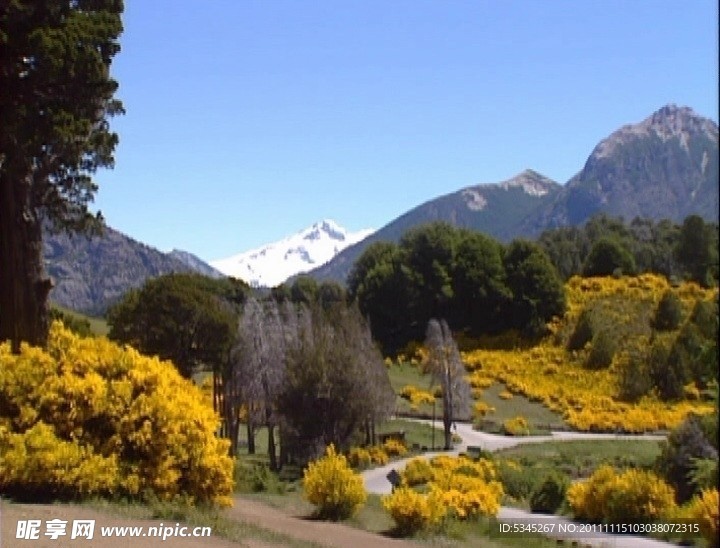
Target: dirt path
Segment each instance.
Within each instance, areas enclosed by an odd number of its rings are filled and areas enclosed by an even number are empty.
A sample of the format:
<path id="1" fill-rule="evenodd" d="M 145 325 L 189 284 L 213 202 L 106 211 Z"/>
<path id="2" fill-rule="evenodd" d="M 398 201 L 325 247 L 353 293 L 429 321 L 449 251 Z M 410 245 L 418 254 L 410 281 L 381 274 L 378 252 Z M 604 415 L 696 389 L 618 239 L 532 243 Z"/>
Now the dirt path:
<path id="1" fill-rule="evenodd" d="M 399 548 L 417 546 L 416 544 L 406 541 L 388 538 L 340 524 L 327 522 L 309 520 L 300 516 L 291 516 L 259 502 L 236 498 L 234 507 L 228 510 L 228 516 L 234 519 L 252 522 L 259 526 L 299 539 L 317 543 L 330 547 L 347 548 Z"/>
<path id="2" fill-rule="evenodd" d="M 457 423 L 457 432 L 462 438 L 462 443 L 456 446 L 453 450 L 445 452 L 431 452 L 421 455 L 427 459 L 439 454 L 454 455 L 467 450 L 468 445 L 478 446 L 487 451 L 494 451 L 526 443 L 537 443 L 547 441 L 558 441 L 608 439 L 647 439 L 659 441 L 667 437 L 659 435 L 642 435 L 600 434 L 577 432 L 553 432 L 547 436 L 510 437 L 486 433 L 474 430 L 470 424 Z M 575 541 L 585 546 L 623 548 L 667 548 L 674 545 L 645 537 L 598 534 L 590 538 L 577 533 L 547 535 L 560 540 Z M 392 486 L 386 475 L 392 470 L 402 471 L 412 457 L 392 462 L 387 465 L 364 471 L 362 475 L 368 492 L 379 494 L 386 494 L 392 492 Z M 500 521 L 511 522 L 515 521 L 553 524 L 555 530 L 560 530 L 559 524 L 567 526 L 572 524 L 580 528 L 580 524 L 555 515 L 536 514 L 515 508 L 501 507 L 498 517 Z M 431 423 L 431 421 L 419 420 L 416 422 Z"/>
<path id="3" fill-rule="evenodd" d="M 182 548 L 236 548 L 241 545 L 250 548 L 277 548 L 285 545 L 249 538 L 237 543 L 229 541 L 214 535 L 197 538 L 172 536 L 163 541 L 161 537 L 149 536 L 150 527 L 175 527 L 177 522 L 123 518 L 82 506 L 69 505 L 11 504 L 0 502 L 0 548 L 64 548 L 68 547 L 133 548 L 177 547 Z M 348 548 L 398 548 L 415 546 L 412 543 L 388 538 L 340 524 L 312 521 L 299 516 L 291 516 L 259 502 L 237 498 L 233 508 L 226 510 L 225 516 L 231 520 L 250 524 L 297 540 L 324 546 Z M 92 541 L 85 538 L 71 539 L 73 521 L 82 519 L 96 520 Z M 17 539 L 18 522 L 24 520 L 41 520 L 41 525 L 38 531 L 38 539 Z M 54 540 L 44 534 L 48 531 L 46 523 L 54 518 L 68 522 L 65 535 Z M 139 536 L 103 536 L 101 527 L 137 527 Z M 188 535 L 193 532 L 194 526 L 178 523 L 179 527 L 186 526 Z"/>

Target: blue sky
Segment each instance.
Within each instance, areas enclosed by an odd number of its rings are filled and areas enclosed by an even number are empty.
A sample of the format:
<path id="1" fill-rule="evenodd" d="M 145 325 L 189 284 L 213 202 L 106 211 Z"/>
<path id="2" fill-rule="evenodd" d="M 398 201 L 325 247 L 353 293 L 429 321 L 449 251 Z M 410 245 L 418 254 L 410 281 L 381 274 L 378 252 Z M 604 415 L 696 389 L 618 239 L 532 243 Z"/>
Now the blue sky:
<path id="1" fill-rule="evenodd" d="M 271 242 L 328 217 L 352 230 L 380 227 L 420 203 L 470 185 L 504 180 L 529 167 L 563 184 L 581 168 L 596 143 L 622 125 L 640 121 L 668 102 L 690 106 L 698 113 L 718 121 L 718 14 L 715 0 L 540 1 L 368 0 L 206 0 L 127 0 L 121 49 L 112 67 L 127 114 L 111 121 L 120 138 L 115 169 L 96 174 L 100 188 L 95 203 L 112 227 L 161 250 L 184 249 L 210 261 Z"/>

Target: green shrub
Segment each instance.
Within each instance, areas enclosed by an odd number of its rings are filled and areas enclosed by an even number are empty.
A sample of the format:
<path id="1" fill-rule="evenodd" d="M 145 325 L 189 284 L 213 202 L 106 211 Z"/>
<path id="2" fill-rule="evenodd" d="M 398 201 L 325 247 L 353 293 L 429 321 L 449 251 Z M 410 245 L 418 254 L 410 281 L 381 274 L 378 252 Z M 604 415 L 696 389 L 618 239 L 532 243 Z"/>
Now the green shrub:
<path id="1" fill-rule="evenodd" d="M 650 392 L 653 387 L 646 354 L 638 352 L 624 352 L 618 359 L 619 364 L 618 369 L 618 396 L 622 401 L 629 402 L 636 402 L 641 398 Z"/>
<path id="2" fill-rule="evenodd" d="M 699 492 L 698 486 L 693 484 L 693 474 L 697 466 L 697 459 L 708 459 L 717 460 L 718 456 L 717 450 L 706 436 L 703 426 L 703 420 L 707 420 L 690 414 L 681 424 L 670 433 L 666 442 L 663 442 L 662 451 L 656 463 L 656 468 L 669 483 L 675 488 L 678 502 L 683 503 Z"/>
<path id="3" fill-rule="evenodd" d="M 599 331 L 593 339 L 591 350 L 586 360 L 585 365 L 588 369 L 602 369 L 610 366 L 616 349 L 616 343 L 609 331 Z"/>
<path id="4" fill-rule="evenodd" d="M 677 345 L 670 348 L 667 341 L 657 338 L 651 346 L 648 361 L 650 378 L 660 398 L 665 401 L 678 399 L 683 396 L 687 377 L 684 360 L 684 355 Z"/>
<path id="5" fill-rule="evenodd" d="M 678 328 L 682 320 L 682 304 L 678 296 L 671 289 L 667 289 L 663 294 L 656 310 L 652 323 L 653 328 L 660 331 L 670 331 Z"/>
<path id="6" fill-rule="evenodd" d="M 501 460 L 497 465 L 499 480 L 502 484 L 505 493 L 516 500 L 524 500 L 528 498 L 535 489 L 538 483 L 538 476 L 537 471 L 510 461 Z"/>
<path id="7" fill-rule="evenodd" d="M 553 471 L 547 475 L 543 481 L 532 493 L 529 501 L 532 512 L 548 513 L 554 513 L 560 508 L 564 501 L 567 489 L 570 483 L 568 477 L 557 472 Z"/>
<path id="8" fill-rule="evenodd" d="M 568 341 L 567 348 L 572 351 L 575 350 L 580 350 L 584 348 L 586 344 L 592 340 L 595 332 L 590 310 L 584 309 L 581 313 L 577 321 L 575 328 Z"/>

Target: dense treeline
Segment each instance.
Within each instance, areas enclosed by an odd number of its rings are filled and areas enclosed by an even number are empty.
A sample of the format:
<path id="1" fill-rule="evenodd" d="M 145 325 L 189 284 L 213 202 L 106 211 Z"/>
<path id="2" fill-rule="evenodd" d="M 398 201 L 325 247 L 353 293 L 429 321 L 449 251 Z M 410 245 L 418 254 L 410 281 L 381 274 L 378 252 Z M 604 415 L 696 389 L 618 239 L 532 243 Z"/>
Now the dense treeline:
<path id="1" fill-rule="evenodd" d="M 536 243 L 518 239 L 505 246 L 486 235 L 440 223 L 425 225 L 409 231 L 398 243 L 378 242 L 368 247 L 353 266 L 348 279 L 348 295 L 370 319 L 373 335 L 387 353 L 396 352 L 410 341 L 422 340 L 424 328 L 432 317 L 446 318 L 453 331 L 479 335 L 515 329 L 531 336 L 541 334 L 547 321 L 564 312 L 563 281 L 574 275 L 590 276 L 629 275 L 651 272 L 677 279 L 688 279 L 706 287 L 715 284 L 718 277 L 718 226 L 706 223 L 699 216 L 689 216 L 681 226 L 665 221 L 635 219 L 630 224 L 600 214 L 581 227 L 567 227 L 545 231 Z"/>
<path id="2" fill-rule="evenodd" d="M 375 425 L 391 413 L 395 399 L 381 355 L 371 336 L 365 320 L 355 306 L 347 306 L 345 289 L 334 283 L 318 284 L 310 278 L 300 278 L 288 286 L 281 286 L 265 294 L 252 293 L 247 285 L 234 279 L 214 280 L 199 275 L 171 274 L 147 282 L 142 288 L 130 292 L 109 312 L 110 338 L 133 346 L 144 353 L 171 360 L 185 377 L 195 377 L 211 370 L 214 408 L 223 418 L 222 433 L 231 440 L 231 453 L 237 448 L 241 426 L 247 428 L 248 451 L 254 453 L 254 438 L 258 428 L 268 428 L 270 468 L 277 469 L 287 462 L 314 458 L 322 453 L 329 443 L 346 448 L 354 436 L 365 435 L 368 442 L 373 439 Z M 279 435 L 281 452 L 277 452 Z"/>
<path id="3" fill-rule="evenodd" d="M 544 251 L 535 243 L 518 239 L 505 247 L 486 235 L 440 223 L 420 227 L 408 232 L 397 245 L 385 242 L 376 243 L 367 248 L 351 270 L 348 282 L 348 295 L 351 300 L 356 300 L 362 312 L 369 316 L 373 334 L 387 352 L 394 352 L 410 341 L 422 339 L 426 325 L 431 318 L 446 318 L 453 331 L 466 331 L 472 334 L 518 329 L 534 335 L 542 331 L 542 326 L 555 315 L 562 315 L 565 306 L 562 282 Z"/>
<path id="4" fill-rule="evenodd" d="M 718 280 L 718 225 L 706 222 L 698 216 L 693 215 L 686 218 L 681 226 L 667 220 L 657 221 L 637 218 L 628 223 L 602 215 L 591 218 L 584 226 L 565 227 L 546 230 L 537 241 L 550 258 L 561 277 L 566 280 L 574 275 L 593 276 L 597 275 L 655 273 L 671 278 L 686 278 L 708 287 Z"/>

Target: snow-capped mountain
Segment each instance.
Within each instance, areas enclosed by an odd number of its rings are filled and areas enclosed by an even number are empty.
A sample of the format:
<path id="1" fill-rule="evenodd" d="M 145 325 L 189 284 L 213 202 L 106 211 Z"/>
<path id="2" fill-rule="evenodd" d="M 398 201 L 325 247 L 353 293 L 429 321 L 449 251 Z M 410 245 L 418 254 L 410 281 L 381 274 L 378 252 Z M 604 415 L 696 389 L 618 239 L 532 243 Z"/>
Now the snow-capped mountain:
<path id="1" fill-rule="evenodd" d="M 374 232 L 368 229 L 350 233 L 332 220 L 323 220 L 293 235 L 287 237 L 277 242 L 223 259 L 212 261 L 211 266 L 226 275 L 241 279 L 252 286 L 261 287 L 275 287 L 294 275 L 306 272 L 325 264 L 345 248 L 359 242 Z"/>

